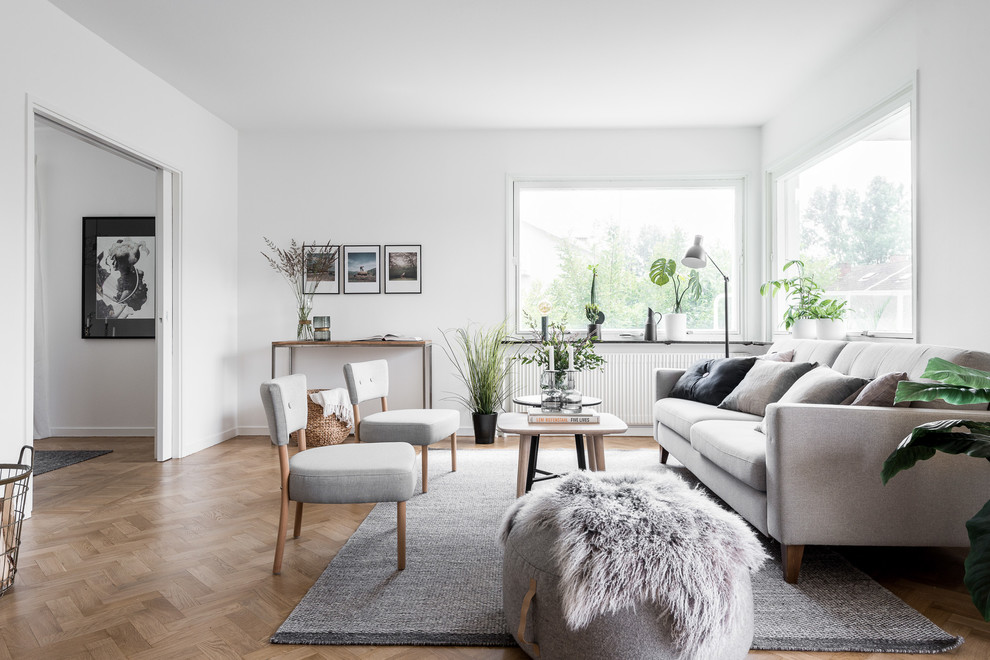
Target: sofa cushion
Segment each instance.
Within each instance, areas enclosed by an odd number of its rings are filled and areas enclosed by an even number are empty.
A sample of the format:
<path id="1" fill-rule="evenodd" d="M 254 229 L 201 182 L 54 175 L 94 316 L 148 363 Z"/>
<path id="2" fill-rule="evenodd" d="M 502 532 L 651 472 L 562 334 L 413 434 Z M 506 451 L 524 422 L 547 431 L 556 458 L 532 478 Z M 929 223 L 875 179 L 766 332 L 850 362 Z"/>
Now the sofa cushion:
<path id="1" fill-rule="evenodd" d="M 699 422 L 692 427 L 690 438 L 692 447 L 709 460 L 742 482 L 759 491 L 765 492 L 767 488 L 766 461 L 766 435 L 754 431 L 752 423 L 736 421 L 709 420 Z"/>
<path id="2" fill-rule="evenodd" d="M 654 406 L 654 418 L 686 439 L 690 439 L 690 431 L 693 425 L 700 421 L 709 420 L 724 420 L 747 421 L 751 427 L 753 423 L 760 421 L 760 417 L 746 413 L 729 410 L 723 410 L 711 405 L 685 399 L 665 398 L 656 402 Z"/>
<path id="3" fill-rule="evenodd" d="M 888 407 L 909 407 L 909 402 L 894 403 L 897 386 L 900 381 L 909 380 L 906 372 L 892 372 L 875 378 L 841 403 L 846 405 Z"/>
<path id="4" fill-rule="evenodd" d="M 759 356 L 757 356 L 757 359 L 783 362 L 792 362 L 796 351 L 792 350 L 780 352 L 773 351 Z"/>
<path id="5" fill-rule="evenodd" d="M 772 346 L 768 349 L 767 353 L 793 351 L 792 362 L 815 362 L 835 368 L 843 373 L 850 373 L 834 365 L 840 355 L 851 342 L 840 340 L 809 340 L 788 338 L 775 341 Z"/>
<path id="6" fill-rule="evenodd" d="M 735 357 L 703 360 L 692 365 L 676 382 L 669 395 L 671 397 L 693 400 L 712 405 L 717 405 L 739 384 L 756 361 L 756 357 Z"/>
<path id="7" fill-rule="evenodd" d="M 867 385 L 867 380 L 842 374 L 826 366 L 822 365 L 809 371 L 798 379 L 781 397 L 777 402 L 786 403 L 839 404 L 854 393 Z M 755 428 L 758 432 L 765 433 L 764 422 L 760 422 Z"/>
<path id="8" fill-rule="evenodd" d="M 762 417 L 768 404 L 778 401 L 783 395 L 798 379 L 817 365 L 810 363 L 793 363 L 762 360 L 755 364 L 736 388 L 719 404 L 719 408 L 749 413 Z"/>

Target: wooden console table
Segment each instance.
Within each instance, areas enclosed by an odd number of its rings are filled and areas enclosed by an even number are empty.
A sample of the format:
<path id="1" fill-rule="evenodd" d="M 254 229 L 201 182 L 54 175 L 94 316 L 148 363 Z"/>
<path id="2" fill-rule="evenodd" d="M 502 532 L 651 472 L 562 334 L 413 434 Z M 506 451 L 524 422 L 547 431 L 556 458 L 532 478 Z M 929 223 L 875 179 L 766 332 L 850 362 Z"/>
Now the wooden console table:
<path id="1" fill-rule="evenodd" d="M 376 349 L 417 348 L 421 349 L 422 359 L 423 408 L 432 408 L 432 340 L 398 341 L 382 341 L 276 341 L 271 343 L 271 368 L 272 378 L 276 377 L 276 357 L 278 349 L 288 349 L 288 373 L 293 373 L 293 361 L 295 350 L 302 348 L 307 349 L 311 348 L 338 349 L 357 348 Z"/>

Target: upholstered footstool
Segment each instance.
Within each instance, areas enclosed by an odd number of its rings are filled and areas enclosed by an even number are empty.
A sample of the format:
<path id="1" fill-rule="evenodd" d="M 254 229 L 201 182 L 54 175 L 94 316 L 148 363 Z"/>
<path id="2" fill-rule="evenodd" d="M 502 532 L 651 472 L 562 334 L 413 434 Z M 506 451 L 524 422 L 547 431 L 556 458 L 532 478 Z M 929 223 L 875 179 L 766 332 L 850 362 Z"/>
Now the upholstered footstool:
<path id="1" fill-rule="evenodd" d="M 746 657 L 753 638 L 753 599 L 750 575 L 762 565 L 766 555 L 754 532 L 735 514 L 725 510 L 672 473 L 600 473 L 578 472 L 562 480 L 555 488 L 533 492 L 517 500 L 503 520 L 503 604 L 507 625 L 521 648 L 531 656 L 549 660 L 556 658 L 730 659 Z"/>

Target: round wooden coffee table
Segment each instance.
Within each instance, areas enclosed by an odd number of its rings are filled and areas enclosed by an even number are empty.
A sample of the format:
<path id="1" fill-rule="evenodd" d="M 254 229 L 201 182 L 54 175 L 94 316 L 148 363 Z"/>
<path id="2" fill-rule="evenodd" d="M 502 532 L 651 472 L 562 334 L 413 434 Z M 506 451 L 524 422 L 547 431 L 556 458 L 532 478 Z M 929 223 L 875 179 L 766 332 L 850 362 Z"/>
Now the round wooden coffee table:
<path id="1" fill-rule="evenodd" d="M 540 435 L 571 435 L 587 437 L 587 467 L 594 471 L 605 471 L 604 436 L 623 433 L 628 429 L 627 424 L 614 415 L 607 413 L 596 413 L 599 423 L 561 423 L 529 424 L 527 413 L 504 413 L 499 415 L 497 425 L 499 430 L 507 434 L 519 435 L 519 449 L 517 469 L 517 497 L 529 491 L 535 481 L 560 477 L 537 469 L 537 463 Z M 578 446 L 578 467 L 585 470 L 583 450 Z M 548 476 L 538 478 L 535 476 L 537 472 Z"/>

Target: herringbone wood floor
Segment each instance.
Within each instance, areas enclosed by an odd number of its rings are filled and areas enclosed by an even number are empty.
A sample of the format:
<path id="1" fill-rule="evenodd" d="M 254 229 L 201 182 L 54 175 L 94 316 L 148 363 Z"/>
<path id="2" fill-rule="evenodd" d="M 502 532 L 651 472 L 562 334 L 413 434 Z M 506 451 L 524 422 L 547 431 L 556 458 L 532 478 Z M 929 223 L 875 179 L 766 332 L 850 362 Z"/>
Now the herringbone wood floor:
<path id="1" fill-rule="evenodd" d="M 271 575 L 278 496 L 277 455 L 266 438 L 240 437 L 186 458 L 156 464 L 150 439 L 50 439 L 37 442 L 38 448 L 114 449 L 112 454 L 35 478 L 35 515 L 25 523 L 16 586 L 0 599 L 0 659 L 7 658 L 505 658 L 525 658 L 519 649 L 436 647 L 301 647 L 269 645 L 268 639 L 370 510 L 370 505 L 308 506 L 301 540 L 288 542 L 282 575 Z M 990 626 L 982 621 L 961 584 L 963 554 L 958 551 L 931 549 L 858 549 L 847 553 L 857 564 L 944 629 L 966 637 L 966 645 L 949 655 L 956 658 L 990 658 Z M 752 653 L 769 658 L 894 658 L 911 656 L 854 654 Z M 656 447 L 650 438 L 609 439 L 610 448 Z M 466 437 L 457 445 L 464 450 L 485 450 Z M 573 446 L 571 439 L 547 440 L 543 446 Z M 507 446 L 501 438 L 494 447 Z"/>

